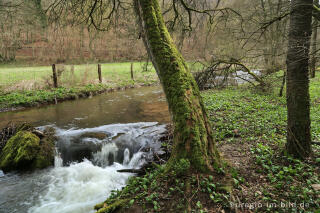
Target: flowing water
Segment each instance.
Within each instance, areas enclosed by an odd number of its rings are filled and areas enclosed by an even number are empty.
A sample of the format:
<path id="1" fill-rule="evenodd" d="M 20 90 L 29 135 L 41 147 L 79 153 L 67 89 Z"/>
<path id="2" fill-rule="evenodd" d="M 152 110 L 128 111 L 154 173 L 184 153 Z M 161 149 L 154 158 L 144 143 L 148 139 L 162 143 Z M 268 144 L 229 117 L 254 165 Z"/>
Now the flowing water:
<path id="1" fill-rule="evenodd" d="M 22 121 L 26 121 L 38 126 L 50 124 L 54 124 L 60 127 L 70 128 L 71 127 L 79 127 L 83 128 L 88 127 L 93 127 L 115 123 L 130 123 L 144 121 L 156 121 L 164 123 L 170 121 L 166 102 L 161 87 L 140 87 L 142 88 L 131 89 L 110 93 L 103 94 L 86 99 L 81 99 L 74 101 L 68 101 L 53 105 L 19 111 L 7 112 L 0 113 L 0 128 L 4 127 L 11 121 L 17 122 Z"/>
<path id="2" fill-rule="evenodd" d="M 140 168 L 146 161 L 152 159 L 152 152 L 161 152 L 159 138 L 165 131 L 164 123 L 168 123 L 170 119 L 164 96 L 160 87 L 146 87 L 135 89 L 100 95 L 92 98 L 65 102 L 55 105 L 15 112 L 0 113 L 0 127 L 11 121 L 25 121 L 33 123 L 41 130 L 48 128 L 54 129 L 57 140 L 56 147 L 55 166 L 47 169 L 30 172 L 19 173 L 13 172 L 4 174 L 0 169 L 0 213 L 22 212 L 35 213 L 39 212 L 44 213 L 71 213 L 75 212 L 82 213 L 93 212 L 94 205 L 105 200 L 112 190 L 119 189 L 125 186 L 127 180 L 133 174 L 125 173 L 117 173 L 118 169 Z"/>

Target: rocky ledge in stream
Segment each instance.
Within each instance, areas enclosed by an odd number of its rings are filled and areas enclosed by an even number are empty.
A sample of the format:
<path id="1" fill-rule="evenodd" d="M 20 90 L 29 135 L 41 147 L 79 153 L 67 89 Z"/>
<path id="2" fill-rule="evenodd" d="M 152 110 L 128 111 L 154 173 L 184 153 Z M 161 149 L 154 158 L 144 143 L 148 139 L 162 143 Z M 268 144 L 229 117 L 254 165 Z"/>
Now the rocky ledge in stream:
<path id="1" fill-rule="evenodd" d="M 17 125 L 13 124 L 9 124 L 8 126 L 0 131 L 0 169 L 6 172 L 13 170 L 26 170 L 41 169 L 53 165 L 54 161 L 54 143 L 53 134 L 41 132 L 35 129 L 31 126 L 27 124 Z"/>

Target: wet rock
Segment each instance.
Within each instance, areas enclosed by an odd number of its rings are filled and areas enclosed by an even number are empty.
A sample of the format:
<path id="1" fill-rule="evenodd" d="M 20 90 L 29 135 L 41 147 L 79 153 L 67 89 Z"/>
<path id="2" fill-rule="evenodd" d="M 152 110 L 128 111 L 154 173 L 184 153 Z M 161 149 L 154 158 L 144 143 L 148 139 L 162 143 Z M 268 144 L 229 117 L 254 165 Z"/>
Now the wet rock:
<path id="1" fill-rule="evenodd" d="M 93 157 L 93 153 L 95 153 L 102 149 L 100 144 L 97 145 L 93 144 L 83 144 L 79 143 L 81 144 L 72 144 L 72 146 L 63 146 L 63 145 L 59 147 L 59 151 L 63 160 L 63 165 L 66 166 L 73 162 L 81 162 L 85 159 L 91 160 Z"/>
<path id="2" fill-rule="evenodd" d="M 115 140 L 119 138 L 121 136 L 126 134 L 124 133 L 119 133 L 111 138 L 113 139 L 111 140 Z"/>
<path id="3" fill-rule="evenodd" d="M 55 144 L 53 138 L 49 136 L 44 136 L 40 141 L 39 150 L 37 155 L 32 165 L 31 169 L 36 169 L 34 168 L 41 169 L 54 165 L 52 164 L 54 164 Z"/>
<path id="4" fill-rule="evenodd" d="M 44 135 L 54 136 L 56 132 L 56 129 L 55 128 L 51 126 L 49 126 L 45 127 L 45 129 L 43 131 Z"/>
<path id="5" fill-rule="evenodd" d="M 41 139 L 42 137 L 43 139 L 45 135 L 44 134 L 44 133 L 38 130 L 34 130 L 31 132 L 40 138 Z"/>
<path id="6" fill-rule="evenodd" d="M 54 143 L 52 139 L 48 137 L 44 137 L 42 140 L 36 135 L 29 131 L 22 130 L 22 131 L 17 132 L 14 136 L 9 139 L 0 154 L 0 169 L 6 172 L 12 170 L 30 170 L 38 168 L 40 169 L 48 166 L 53 165 L 54 159 Z"/>
<path id="7" fill-rule="evenodd" d="M 101 140 L 102 140 L 108 137 L 109 135 L 105 133 L 97 132 L 89 132 L 82 134 L 80 138 L 95 138 Z"/>

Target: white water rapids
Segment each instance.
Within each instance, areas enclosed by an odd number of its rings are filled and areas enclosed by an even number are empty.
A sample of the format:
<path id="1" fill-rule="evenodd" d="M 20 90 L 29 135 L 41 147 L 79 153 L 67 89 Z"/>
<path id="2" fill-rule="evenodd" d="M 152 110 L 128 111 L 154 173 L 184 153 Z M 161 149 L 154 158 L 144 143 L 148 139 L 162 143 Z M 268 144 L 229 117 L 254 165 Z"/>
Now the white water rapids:
<path id="1" fill-rule="evenodd" d="M 6 174 L 0 178 L 0 185 L 5 187 L 0 193 L 0 212 L 56 213 L 84 213 L 93 212 L 94 205 L 104 201 L 110 194 L 112 190 L 121 189 L 132 174 L 116 172 L 120 169 L 137 168 L 142 166 L 146 159 L 152 157 L 152 152 L 160 150 L 160 144 L 158 140 L 160 136 L 165 130 L 165 126 L 150 122 L 148 123 L 114 124 L 94 128 L 80 129 L 69 129 L 67 130 L 56 128 L 57 146 L 57 154 L 55 158 L 55 165 L 53 168 L 26 174 Z M 86 133 L 97 133 L 106 135 L 105 138 L 99 138 L 82 136 Z M 1 196 L 9 196 L 5 198 Z"/>
<path id="2" fill-rule="evenodd" d="M 93 210 L 93 206 L 98 203 L 104 201 L 111 191 L 111 190 L 118 189 L 125 185 L 126 181 L 130 175 L 129 174 L 119 173 L 115 170 L 127 168 L 117 163 L 109 167 L 103 168 L 93 165 L 90 161 L 86 160 L 82 162 L 73 164 L 67 167 L 56 167 L 47 175 L 51 176 L 47 192 L 40 196 L 37 204 L 28 210 L 29 213 L 35 213 L 42 212 L 51 213 L 59 212 L 63 213 L 80 212 L 90 212 Z"/>

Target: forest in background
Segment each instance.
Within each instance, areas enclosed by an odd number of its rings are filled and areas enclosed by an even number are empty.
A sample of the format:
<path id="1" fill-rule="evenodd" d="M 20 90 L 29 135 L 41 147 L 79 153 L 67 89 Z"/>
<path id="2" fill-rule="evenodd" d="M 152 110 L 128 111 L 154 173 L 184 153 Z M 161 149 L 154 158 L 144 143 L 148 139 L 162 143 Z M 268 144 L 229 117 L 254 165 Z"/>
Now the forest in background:
<path id="1" fill-rule="evenodd" d="M 0 5 L 10 4 L 10 7 L 1 7 L 0 14 L 2 18 L 0 22 L 0 63 L 32 64 L 37 65 L 57 63 L 115 62 L 128 61 L 147 61 L 147 55 L 137 27 L 133 12 L 124 8 L 120 8 L 116 18 L 107 26 L 108 30 L 100 29 L 88 24 L 85 20 L 79 21 L 67 17 L 59 22 L 55 21 L 54 14 L 47 13 L 46 9 L 50 4 L 51 0 L 35 0 L 19 1 L 1 0 Z M 189 61 L 199 61 L 208 65 L 220 60 L 225 62 L 236 61 L 241 61 L 253 69 L 262 69 L 268 72 L 277 71 L 284 68 L 287 41 L 289 1 L 278 0 L 268 1 L 219 1 L 222 6 L 227 9 L 221 11 L 209 19 L 206 18 L 207 14 L 192 14 L 190 23 L 188 15 L 184 13 L 175 14 L 175 10 L 183 10 L 181 5 L 174 6 L 171 1 L 163 0 L 162 5 L 167 26 L 183 56 Z M 216 4 L 218 1 L 209 1 L 206 4 Z M 203 7 L 210 7 L 204 4 Z"/>

